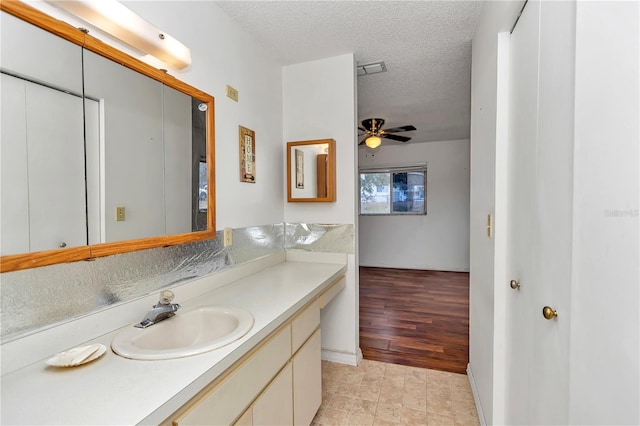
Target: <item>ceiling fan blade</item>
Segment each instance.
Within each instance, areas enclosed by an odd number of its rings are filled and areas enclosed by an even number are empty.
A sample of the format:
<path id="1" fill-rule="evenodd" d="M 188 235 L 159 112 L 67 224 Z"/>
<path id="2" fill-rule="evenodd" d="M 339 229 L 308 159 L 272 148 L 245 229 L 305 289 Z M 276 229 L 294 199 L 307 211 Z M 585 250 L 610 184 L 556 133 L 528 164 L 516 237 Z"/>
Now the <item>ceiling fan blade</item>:
<path id="1" fill-rule="evenodd" d="M 381 138 L 385 138 L 402 142 L 406 142 L 410 140 L 412 138 L 408 137 L 390 134 L 385 134 L 387 133 L 379 135 Z"/>
<path id="2" fill-rule="evenodd" d="M 386 133 L 393 133 L 409 131 L 418 130 L 412 125 L 409 125 L 405 126 L 397 127 L 389 129 L 384 129 L 383 132 Z"/>
<path id="3" fill-rule="evenodd" d="M 358 130 L 364 133 L 367 133 L 367 130 L 361 127 L 358 127 Z"/>

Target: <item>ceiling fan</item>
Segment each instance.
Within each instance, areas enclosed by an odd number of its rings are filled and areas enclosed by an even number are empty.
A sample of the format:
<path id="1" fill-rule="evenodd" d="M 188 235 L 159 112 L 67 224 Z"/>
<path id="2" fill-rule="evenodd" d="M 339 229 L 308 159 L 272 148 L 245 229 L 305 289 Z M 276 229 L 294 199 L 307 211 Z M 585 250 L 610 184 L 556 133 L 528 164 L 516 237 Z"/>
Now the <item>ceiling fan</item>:
<path id="1" fill-rule="evenodd" d="M 389 139 L 401 142 L 407 142 L 412 138 L 404 136 L 396 135 L 392 133 L 411 131 L 416 129 L 413 125 L 409 125 L 382 130 L 382 126 L 384 125 L 385 120 L 380 118 L 373 118 L 369 119 L 362 120 L 362 127 L 358 127 L 359 130 L 363 131 L 366 136 L 359 144 L 365 144 L 371 148 L 377 148 L 382 142 L 381 138 Z"/>

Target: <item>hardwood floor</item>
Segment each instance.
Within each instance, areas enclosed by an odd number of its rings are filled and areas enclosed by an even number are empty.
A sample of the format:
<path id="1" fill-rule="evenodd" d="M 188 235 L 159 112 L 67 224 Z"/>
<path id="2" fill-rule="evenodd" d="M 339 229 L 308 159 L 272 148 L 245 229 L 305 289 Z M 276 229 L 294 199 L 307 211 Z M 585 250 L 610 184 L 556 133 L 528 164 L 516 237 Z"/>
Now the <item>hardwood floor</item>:
<path id="1" fill-rule="evenodd" d="M 469 355 L 469 273 L 360 267 L 360 345 L 365 359 L 446 371 L 457 373 L 465 373 Z"/>

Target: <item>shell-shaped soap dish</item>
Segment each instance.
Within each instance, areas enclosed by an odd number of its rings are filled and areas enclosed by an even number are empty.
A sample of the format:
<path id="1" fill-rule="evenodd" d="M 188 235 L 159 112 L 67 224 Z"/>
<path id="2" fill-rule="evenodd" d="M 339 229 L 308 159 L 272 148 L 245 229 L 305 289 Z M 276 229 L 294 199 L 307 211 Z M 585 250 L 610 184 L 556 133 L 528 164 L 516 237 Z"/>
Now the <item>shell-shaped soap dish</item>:
<path id="1" fill-rule="evenodd" d="M 46 365 L 58 367 L 73 367 L 90 362 L 102 356 L 106 351 L 106 346 L 102 344 L 92 344 L 92 345 L 76 347 L 62 352 L 45 361 Z"/>

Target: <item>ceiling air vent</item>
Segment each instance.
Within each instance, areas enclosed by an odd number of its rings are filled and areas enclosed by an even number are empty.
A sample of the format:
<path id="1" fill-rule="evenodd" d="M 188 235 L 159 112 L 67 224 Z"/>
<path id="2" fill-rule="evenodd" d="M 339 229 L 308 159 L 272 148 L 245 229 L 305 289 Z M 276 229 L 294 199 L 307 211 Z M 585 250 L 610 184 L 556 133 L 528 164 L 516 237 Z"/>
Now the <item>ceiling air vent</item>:
<path id="1" fill-rule="evenodd" d="M 377 62 L 371 63 L 357 66 L 357 76 L 360 76 L 384 72 L 388 71 L 384 62 L 385 61 L 379 61 Z"/>

